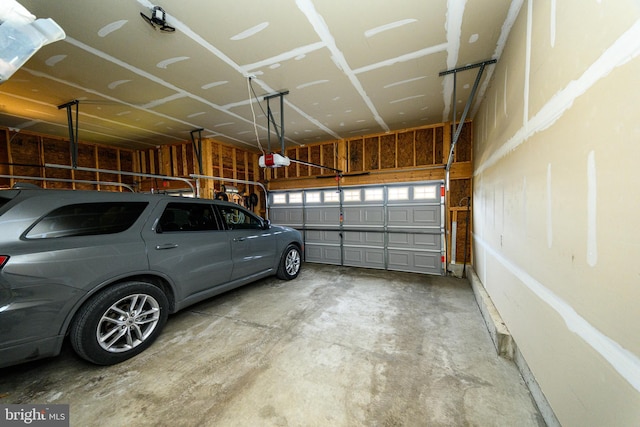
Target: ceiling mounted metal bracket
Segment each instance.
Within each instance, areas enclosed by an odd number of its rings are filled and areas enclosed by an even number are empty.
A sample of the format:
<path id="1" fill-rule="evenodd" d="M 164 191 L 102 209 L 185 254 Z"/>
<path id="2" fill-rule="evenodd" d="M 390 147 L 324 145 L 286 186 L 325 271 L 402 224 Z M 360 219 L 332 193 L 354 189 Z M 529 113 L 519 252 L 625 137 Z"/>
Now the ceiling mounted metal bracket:
<path id="1" fill-rule="evenodd" d="M 485 67 L 487 65 L 497 63 L 496 58 L 478 63 L 465 66 L 450 70 L 444 71 L 439 73 L 439 76 L 444 76 L 450 74 L 454 74 L 453 104 L 454 104 L 453 119 L 453 128 L 451 145 L 447 164 L 445 169 L 448 175 L 453 159 L 454 150 L 474 98 Z M 462 115 L 457 126 L 456 125 L 456 95 L 457 73 L 463 71 L 469 70 L 470 69 L 479 68 L 471 93 L 468 98 Z"/>
<path id="2" fill-rule="evenodd" d="M 193 147 L 196 157 L 198 163 L 199 173 L 203 175 L 202 152 L 202 136 L 201 134 L 204 129 L 200 127 L 199 129 L 195 129 L 190 132 Z M 194 133 L 198 133 L 197 141 L 195 138 Z"/>
<path id="3" fill-rule="evenodd" d="M 70 146 L 71 163 L 73 168 L 77 168 L 78 146 L 78 124 L 79 104 L 79 100 L 74 100 L 58 106 L 58 109 L 66 108 L 67 111 L 68 127 Z M 74 132 L 72 109 L 75 104 L 76 107 L 75 130 Z"/>
<path id="4" fill-rule="evenodd" d="M 271 124 L 273 124 L 275 132 L 278 137 L 280 141 L 281 149 L 281 153 L 284 157 L 285 153 L 284 121 L 284 96 L 290 93 L 288 90 L 265 96 L 263 99 L 267 101 L 268 134 L 268 152 L 271 153 L 271 145 L 270 141 L 271 137 Z M 278 130 L 278 126 L 275 121 L 270 105 L 270 99 L 274 98 L 279 96 L 280 104 L 280 130 Z"/>

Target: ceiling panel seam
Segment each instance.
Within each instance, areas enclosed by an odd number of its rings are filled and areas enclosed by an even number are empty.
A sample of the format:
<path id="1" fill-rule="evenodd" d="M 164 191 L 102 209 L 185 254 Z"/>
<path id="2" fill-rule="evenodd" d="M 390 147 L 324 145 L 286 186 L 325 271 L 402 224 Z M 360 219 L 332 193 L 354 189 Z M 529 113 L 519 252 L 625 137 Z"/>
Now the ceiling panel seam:
<path id="1" fill-rule="evenodd" d="M 362 86 L 359 80 L 349 66 L 343 54 L 336 46 L 335 40 L 322 16 L 316 10 L 311 0 L 296 0 L 296 4 L 301 11 L 307 18 L 320 38 L 325 44 L 331 53 L 331 58 L 337 67 L 346 75 L 373 115 L 376 121 L 386 133 L 391 130 L 382 118 L 371 100 Z"/>

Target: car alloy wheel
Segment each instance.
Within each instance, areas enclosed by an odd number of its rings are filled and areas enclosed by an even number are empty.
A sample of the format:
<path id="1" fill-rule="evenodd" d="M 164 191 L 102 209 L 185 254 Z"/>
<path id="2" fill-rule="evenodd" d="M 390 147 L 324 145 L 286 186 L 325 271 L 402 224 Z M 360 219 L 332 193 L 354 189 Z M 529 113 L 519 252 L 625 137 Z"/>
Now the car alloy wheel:
<path id="1" fill-rule="evenodd" d="M 79 356 L 95 364 L 108 365 L 119 363 L 140 353 L 150 346 L 160 333 L 168 317 L 169 305 L 166 295 L 160 288 L 150 283 L 138 281 L 131 281 L 113 285 L 96 294 L 83 305 L 72 321 L 69 333 L 70 342 Z"/>
<path id="2" fill-rule="evenodd" d="M 130 350 L 144 342 L 153 332 L 158 324 L 160 316 L 160 305 L 152 296 L 144 294 L 133 294 L 122 299 L 113 304 L 102 316 L 97 326 L 96 335 L 98 342 L 103 349 L 110 352 L 118 353 Z"/>
<path id="3" fill-rule="evenodd" d="M 286 280 L 291 280 L 297 277 L 300 271 L 301 263 L 301 258 L 300 251 L 297 246 L 293 245 L 289 245 L 284 252 L 282 257 L 280 263 L 277 273 L 278 278 Z"/>

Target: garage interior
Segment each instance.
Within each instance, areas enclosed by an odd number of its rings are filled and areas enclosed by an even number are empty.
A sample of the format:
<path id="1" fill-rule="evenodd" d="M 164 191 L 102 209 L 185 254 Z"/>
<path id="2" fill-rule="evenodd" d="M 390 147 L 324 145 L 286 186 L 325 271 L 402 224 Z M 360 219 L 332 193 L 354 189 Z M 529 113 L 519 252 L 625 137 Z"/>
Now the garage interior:
<path id="1" fill-rule="evenodd" d="M 66 350 L 60 357 L 1 370 L 0 403 L 70 403 L 73 425 L 478 425 L 640 425 L 640 271 L 638 256 L 640 197 L 635 169 L 640 158 L 640 107 L 637 102 L 640 71 L 640 4 L 637 0 L 554 2 L 471 0 L 381 2 L 298 0 L 213 2 L 197 1 L 58 2 L 23 0 L 18 2 L 38 18 L 51 18 L 67 33 L 64 39 L 45 45 L 0 86 L 0 187 L 26 181 L 47 188 L 108 191 L 149 191 L 210 198 L 224 197 L 276 222 L 303 230 L 306 261 L 299 278 L 287 284 L 270 278 L 212 299 L 172 316 L 159 340 L 139 357 L 109 368 L 86 365 Z M 283 165 L 261 166 L 275 152 Z"/>

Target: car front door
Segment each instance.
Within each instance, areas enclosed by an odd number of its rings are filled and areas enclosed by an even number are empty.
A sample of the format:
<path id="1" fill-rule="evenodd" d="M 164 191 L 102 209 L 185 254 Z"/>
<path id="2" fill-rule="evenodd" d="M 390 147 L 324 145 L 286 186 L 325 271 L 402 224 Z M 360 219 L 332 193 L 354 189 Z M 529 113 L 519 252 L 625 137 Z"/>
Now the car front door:
<path id="1" fill-rule="evenodd" d="M 270 228 L 265 229 L 261 219 L 247 210 L 239 206 L 225 204 L 217 206 L 227 229 L 231 243 L 231 254 L 233 261 L 232 281 L 238 279 L 265 272 L 273 268 L 275 260 L 276 244 L 276 237 Z"/>
<path id="2" fill-rule="evenodd" d="M 147 247 L 150 269 L 160 272 L 169 277 L 176 285 L 180 301 L 230 281 L 233 264 L 230 251 L 230 244 L 225 231 L 210 202 L 204 201 L 180 201 L 163 203 L 157 207 L 150 220 L 155 226 L 146 226 L 143 235 Z"/>

